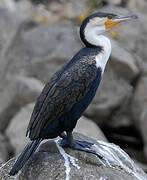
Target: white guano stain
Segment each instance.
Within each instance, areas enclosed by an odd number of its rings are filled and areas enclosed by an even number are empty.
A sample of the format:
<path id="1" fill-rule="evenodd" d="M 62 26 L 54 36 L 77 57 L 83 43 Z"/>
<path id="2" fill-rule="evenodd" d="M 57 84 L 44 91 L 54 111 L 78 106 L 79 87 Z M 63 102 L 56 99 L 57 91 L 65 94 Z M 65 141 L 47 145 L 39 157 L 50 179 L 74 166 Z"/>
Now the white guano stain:
<path id="1" fill-rule="evenodd" d="M 100 177 L 100 179 L 98 180 L 107 180 L 109 178 L 105 177 Z"/>
<path id="2" fill-rule="evenodd" d="M 5 168 L 3 167 L 7 166 L 8 163 L 14 159 L 15 159 L 15 157 L 11 159 L 9 159 L 6 163 L 2 163 L 0 166 L 0 169 Z"/>
<path id="3" fill-rule="evenodd" d="M 21 169 L 16 176 L 15 175 L 14 180 L 19 180 L 19 176 L 21 173 Z"/>
<path id="4" fill-rule="evenodd" d="M 139 171 L 141 171 L 136 165 L 132 159 L 130 158 L 128 154 L 123 151 L 120 147 L 110 143 L 108 143 L 101 141 L 97 141 L 98 143 L 98 145 L 94 144 L 93 147 L 97 152 L 104 157 L 105 165 L 111 168 L 115 168 L 115 165 L 119 167 L 119 166 L 123 168 L 126 172 L 133 175 L 139 180 L 146 180 L 146 177 L 143 177 Z M 100 180 L 103 180 L 101 176 Z M 122 160 L 123 158 L 123 162 Z"/>
<path id="5" fill-rule="evenodd" d="M 80 169 L 80 168 L 77 163 L 76 164 L 77 159 L 70 155 L 65 152 L 63 148 L 59 145 L 58 140 L 55 140 L 56 145 L 60 153 L 63 157 L 65 161 L 64 165 L 66 169 L 65 173 L 66 171 L 66 180 L 70 180 L 70 172 L 71 168 L 70 167 L 70 163 L 75 167 L 78 169 Z"/>

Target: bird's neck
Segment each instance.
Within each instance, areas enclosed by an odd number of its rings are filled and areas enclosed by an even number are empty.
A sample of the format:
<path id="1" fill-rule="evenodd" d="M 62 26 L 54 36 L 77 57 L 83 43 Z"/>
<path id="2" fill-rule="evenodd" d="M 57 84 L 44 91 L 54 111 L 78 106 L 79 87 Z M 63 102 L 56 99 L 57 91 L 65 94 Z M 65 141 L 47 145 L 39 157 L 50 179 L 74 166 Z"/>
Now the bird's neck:
<path id="1" fill-rule="evenodd" d="M 105 33 L 105 27 L 103 26 L 98 26 L 94 27 L 89 24 L 87 24 L 85 28 L 84 25 L 81 26 L 80 31 L 80 36 L 82 41 L 85 45 L 85 46 L 89 48 L 93 48 L 100 47 L 101 51 L 99 51 L 95 59 L 96 61 L 96 66 L 101 68 L 103 73 L 107 62 L 109 58 L 111 51 L 111 44 L 109 39 L 103 35 L 101 35 L 104 31 Z"/>
<path id="2" fill-rule="evenodd" d="M 111 45 L 110 40 L 106 37 L 102 35 L 98 35 L 100 36 L 97 36 L 95 40 L 94 40 L 97 45 L 98 46 L 102 47 L 102 51 L 100 51 L 97 55 L 95 59 L 96 61 L 96 66 L 101 68 L 102 69 L 102 73 L 103 73 L 107 62 L 110 56 L 111 50 Z"/>
<path id="3" fill-rule="evenodd" d="M 100 53 L 99 51 L 98 53 L 95 60 L 96 60 L 96 66 L 101 68 L 102 70 L 102 74 L 104 71 L 105 67 L 110 55 L 111 51 L 111 45 L 110 41 L 106 36 L 102 35 L 97 35 L 99 34 L 97 33 L 101 31 L 87 31 L 89 32 L 85 33 L 85 38 L 88 43 L 88 47 L 92 48 L 96 47 L 100 47 L 101 49 Z M 85 45 L 87 45 L 86 43 Z"/>

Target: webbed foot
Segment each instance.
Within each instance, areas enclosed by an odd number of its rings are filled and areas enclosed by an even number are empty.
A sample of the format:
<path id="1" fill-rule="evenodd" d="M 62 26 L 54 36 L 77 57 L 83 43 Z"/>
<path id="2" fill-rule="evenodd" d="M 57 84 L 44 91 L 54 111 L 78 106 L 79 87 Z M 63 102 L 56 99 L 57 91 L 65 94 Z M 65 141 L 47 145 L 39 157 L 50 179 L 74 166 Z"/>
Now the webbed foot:
<path id="1" fill-rule="evenodd" d="M 95 154 L 97 156 L 101 159 L 103 159 L 103 156 L 102 156 L 97 152 L 95 150 L 91 149 L 94 144 L 94 143 L 89 142 L 85 141 L 75 140 L 73 138 L 72 133 L 67 133 L 67 138 L 63 138 L 60 142 L 60 146 L 65 147 L 69 147 L 75 150 L 83 151 L 89 153 Z"/>

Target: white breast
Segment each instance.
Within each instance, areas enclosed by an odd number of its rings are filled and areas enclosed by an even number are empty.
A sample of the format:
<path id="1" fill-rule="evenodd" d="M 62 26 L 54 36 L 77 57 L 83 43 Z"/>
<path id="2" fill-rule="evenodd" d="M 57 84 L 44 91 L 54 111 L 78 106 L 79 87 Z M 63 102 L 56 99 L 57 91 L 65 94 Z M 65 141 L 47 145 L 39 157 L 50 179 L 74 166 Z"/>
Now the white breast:
<path id="1" fill-rule="evenodd" d="M 103 73 L 107 62 L 110 56 L 111 50 L 111 45 L 110 40 L 106 37 L 101 35 L 99 36 L 98 37 L 99 41 L 99 45 L 103 47 L 103 51 L 98 54 L 95 59 L 97 68 L 100 67 L 102 69 L 102 73 Z"/>

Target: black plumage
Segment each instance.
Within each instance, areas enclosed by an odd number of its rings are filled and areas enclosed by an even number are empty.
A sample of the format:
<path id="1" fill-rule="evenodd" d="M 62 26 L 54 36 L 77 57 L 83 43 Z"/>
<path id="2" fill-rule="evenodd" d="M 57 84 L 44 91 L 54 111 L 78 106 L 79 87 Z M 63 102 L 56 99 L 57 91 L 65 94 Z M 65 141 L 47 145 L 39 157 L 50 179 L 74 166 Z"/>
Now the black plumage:
<path id="1" fill-rule="evenodd" d="M 74 56 L 72 60 L 68 63 L 56 73 L 52 76 L 51 80 L 47 83 L 38 99 L 33 111 L 28 127 L 27 131 L 27 135 L 29 131 L 29 137 L 31 140 L 41 138 L 53 138 L 58 136 L 64 131 L 72 131 L 75 126 L 77 121 L 85 110 L 91 101 L 95 94 L 96 90 L 93 86 L 98 87 L 99 82 L 101 78 L 100 74 L 101 70 L 100 67 L 98 70 L 95 64 L 95 55 L 101 51 L 101 47 L 96 47 L 95 49 L 91 48 L 83 48 L 78 54 Z M 83 100 L 83 104 L 79 102 Z M 80 103 L 80 109 L 78 107 Z"/>

